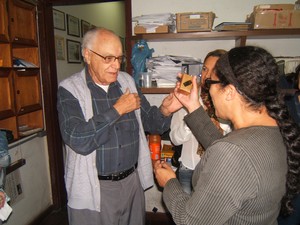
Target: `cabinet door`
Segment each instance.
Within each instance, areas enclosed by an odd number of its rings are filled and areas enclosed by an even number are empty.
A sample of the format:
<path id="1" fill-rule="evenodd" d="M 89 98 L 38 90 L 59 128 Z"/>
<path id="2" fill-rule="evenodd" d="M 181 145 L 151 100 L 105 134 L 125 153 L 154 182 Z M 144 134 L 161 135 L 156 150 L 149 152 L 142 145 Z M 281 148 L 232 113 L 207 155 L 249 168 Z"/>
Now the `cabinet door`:
<path id="1" fill-rule="evenodd" d="M 13 46 L 12 49 L 12 54 L 13 58 L 19 58 L 24 60 L 29 63 L 34 64 L 30 67 L 39 67 L 39 51 L 38 47 L 30 46 L 21 46 L 23 47 L 17 46 Z"/>
<path id="2" fill-rule="evenodd" d="M 41 98 L 40 81 L 39 70 L 29 69 L 26 70 L 18 70 L 14 71 L 15 97 L 16 95 L 16 111 L 18 115 L 20 115 L 37 110 L 42 108 Z"/>
<path id="3" fill-rule="evenodd" d="M 6 119 L 0 120 L 0 129 L 2 129 L 9 130 L 13 132 L 14 139 L 18 139 L 19 137 L 17 129 L 17 121 L 15 115 L 14 117 L 10 117 Z"/>
<path id="4" fill-rule="evenodd" d="M 0 67 L 10 67 L 12 66 L 11 55 L 11 47 L 10 43 L 1 43 L 0 41 Z"/>
<path id="5" fill-rule="evenodd" d="M 1 17 L 0 24 L 0 40 L 4 41 L 8 41 L 9 40 L 8 35 L 8 26 L 7 13 L 6 0 L 0 0 L 0 13 Z"/>
<path id="6" fill-rule="evenodd" d="M 12 74 L 10 70 L 8 69 L 1 69 L 0 72 L 0 119 L 8 118 L 9 117 L 14 115 L 15 113 L 14 108 L 14 96 L 12 80 Z"/>
<path id="7" fill-rule="evenodd" d="M 36 6 L 32 5 L 28 3 L 22 2 L 18 0 L 12 0 L 10 1 L 9 2 L 9 13 L 10 35 L 11 39 L 14 43 L 31 44 L 36 45 L 37 43 L 37 35 Z"/>
<path id="8" fill-rule="evenodd" d="M 39 110 L 29 113 L 27 113 L 23 115 L 17 117 L 18 131 L 18 135 L 21 137 L 27 136 L 38 132 L 44 129 L 43 118 L 43 110 Z"/>

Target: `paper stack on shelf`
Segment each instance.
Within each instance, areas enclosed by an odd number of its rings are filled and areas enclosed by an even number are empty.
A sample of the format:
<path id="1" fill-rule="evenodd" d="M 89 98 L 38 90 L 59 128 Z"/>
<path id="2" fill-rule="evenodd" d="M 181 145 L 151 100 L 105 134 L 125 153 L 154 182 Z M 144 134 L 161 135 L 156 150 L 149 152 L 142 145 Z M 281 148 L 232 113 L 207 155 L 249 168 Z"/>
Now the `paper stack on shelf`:
<path id="1" fill-rule="evenodd" d="M 23 59 L 14 57 L 13 60 L 13 67 L 17 67 L 32 68 L 37 68 L 38 66 L 34 64 Z"/>
<path id="2" fill-rule="evenodd" d="M 216 26 L 215 26 L 214 30 L 217 31 L 226 31 L 243 30 L 249 30 L 251 23 L 245 22 L 223 22 L 221 23 Z"/>
<path id="3" fill-rule="evenodd" d="M 135 29 L 134 33 L 164 33 L 173 32 L 175 29 L 175 15 L 171 13 L 162 13 L 160 14 L 153 14 L 137 16 L 133 18 L 132 19 L 132 20 L 135 24 L 134 29 Z"/>
<path id="4" fill-rule="evenodd" d="M 177 81 L 177 77 L 178 73 L 182 72 L 182 65 L 185 64 L 189 64 L 187 63 L 193 64 L 197 63 L 201 64 L 201 60 L 192 57 L 180 56 L 175 56 L 168 55 L 164 56 L 159 56 L 150 58 L 147 63 L 147 67 L 148 71 L 152 72 L 152 77 L 156 80 L 157 86 L 158 87 L 175 87 L 175 85 Z"/>

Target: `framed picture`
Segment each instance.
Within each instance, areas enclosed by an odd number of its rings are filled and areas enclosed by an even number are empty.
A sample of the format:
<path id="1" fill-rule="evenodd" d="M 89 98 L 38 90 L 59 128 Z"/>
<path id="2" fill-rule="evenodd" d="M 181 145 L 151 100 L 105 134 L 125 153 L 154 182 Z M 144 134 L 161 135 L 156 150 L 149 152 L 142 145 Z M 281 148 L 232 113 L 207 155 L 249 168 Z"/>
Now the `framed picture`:
<path id="1" fill-rule="evenodd" d="M 53 9 L 53 18 L 54 28 L 56 29 L 63 30 L 67 29 L 65 27 L 65 13 L 55 9 Z"/>
<path id="2" fill-rule="evenodd" d="M 67 14 L 67 31 L 68 35 L 79 37 L 80 37 L 80 32 L 79 19 L 71 15 Z"/>
<path id="3" fill-rule="evenodd" d="M 83 37 L 86 32 L 91 28 L 91 24 L 83 20 L 81 20 L 81 36 Z"/>
<path id="4" fill-rule="evenodd" d="M 68 63 L 81 63 L 81 46 L 80 42 L 67 39 L 67 59 Z"/>
<path id="5" fill-rule="evenodd" d="M 56 60 L 65 60 L 65 40 L 64 38 L 59 36 L 55 36 L 55 48 L 56 56 Z"/>
<path id="6" fill-rule="evenodd" d="M 90 25 L 90 29 L 93 29 L 98 27 L 94 25 Z"/>

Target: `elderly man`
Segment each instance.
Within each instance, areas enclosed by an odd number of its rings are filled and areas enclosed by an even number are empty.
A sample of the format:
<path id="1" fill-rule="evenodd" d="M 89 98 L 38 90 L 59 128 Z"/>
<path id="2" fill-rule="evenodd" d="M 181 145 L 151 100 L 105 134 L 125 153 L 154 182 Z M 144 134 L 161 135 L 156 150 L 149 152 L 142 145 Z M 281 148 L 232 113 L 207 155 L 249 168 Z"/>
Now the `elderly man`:
<path id="1" fill-rule="evenodd" d="M 181 107 L 181 103 L 171 94 L 166 97 L 159 108 L 150 105 L 144 96 L 137 90 L 133 79 L 129 74 L 120 71 L 120 65 L 125 59 L 119 37 L 111 31 L 101 28 L 97 28 L 87 32 L 83 38 L 82 51 L 86 66 L 81 72 L 77 73 L 61 82 L 58 91 L 58 110 L 61 133 L 67 149 L 65 172 L 66 189 L 68 193 L 68 202 L 69 224 L 74 225 L 82 225 L 86 224 L 93 225 L 141 225 L 145 223 L 145 203 L 144 190 L 153 185 L 152 163 L 150 157 L 148 145 L 145 135 L 145 131 L 152 133 L 162 133 L 168 129 L 171 121 L 171 114 Z"/>

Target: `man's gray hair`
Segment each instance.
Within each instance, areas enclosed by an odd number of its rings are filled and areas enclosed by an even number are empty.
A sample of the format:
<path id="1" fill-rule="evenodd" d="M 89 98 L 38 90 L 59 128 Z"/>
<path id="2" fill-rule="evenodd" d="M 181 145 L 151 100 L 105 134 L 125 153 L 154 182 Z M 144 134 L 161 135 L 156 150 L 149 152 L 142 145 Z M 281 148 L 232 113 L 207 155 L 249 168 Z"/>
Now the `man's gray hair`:
<path id="1" fill-rule="evenodd" d="M 95 39 L 98 34 L 98 33 L 102 31 L 111 33 L 115 35 L 116 34 L 112 31 L 108 29 L 101 27 L 96 27 L 98 28 L 94 28 L 86 32 L 83 38 L 81 48 L 81 53 L 84 59 L 84 49 L 91 49 L 93 45 L 93 43 Z"/>
<path id="2" fill-rule="evenodd" d="M 92 47 L 93 41 L 98 32 L 101 28 L 96 28 L 92 29 L 86 32 L 83 38 L 81 47 L 81 51 L 83 58 L 84 56 L 84 49 L 90 49 Z"/>

